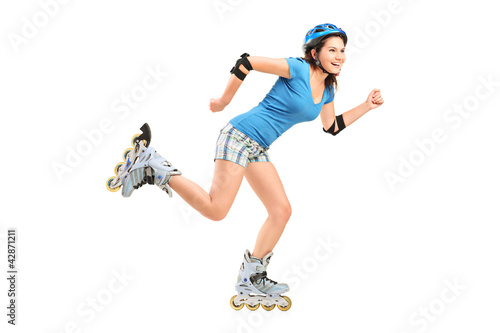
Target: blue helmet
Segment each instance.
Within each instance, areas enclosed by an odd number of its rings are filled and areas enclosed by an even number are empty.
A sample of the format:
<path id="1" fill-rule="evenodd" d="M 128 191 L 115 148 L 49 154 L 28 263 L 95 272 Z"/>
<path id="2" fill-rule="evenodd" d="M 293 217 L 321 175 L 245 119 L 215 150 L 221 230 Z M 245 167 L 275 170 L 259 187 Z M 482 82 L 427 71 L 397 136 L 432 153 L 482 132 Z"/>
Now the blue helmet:
<path id="1" fill-rule="evenodd" d="M 347 42 L 347 34 L 341 29 L 332 24 L 327 23 L 325 24 L 321 24 L 316 26 L 307 32 L 304 40 L 303 49 L 304 53 L 309 46 L 313 47 L 322 39 L 320 38 L 327 35 L 334 34 L 340 36 L 343 40 L 345 45 Z"/>

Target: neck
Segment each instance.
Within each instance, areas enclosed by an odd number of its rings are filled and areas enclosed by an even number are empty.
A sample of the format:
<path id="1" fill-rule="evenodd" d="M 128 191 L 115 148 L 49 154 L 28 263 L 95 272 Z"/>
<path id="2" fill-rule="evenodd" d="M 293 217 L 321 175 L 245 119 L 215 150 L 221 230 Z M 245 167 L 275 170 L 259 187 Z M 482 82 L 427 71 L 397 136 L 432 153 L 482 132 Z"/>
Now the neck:
<path id="1" fill-rule="evenodd" d="M 326 78 L 327 78 L 329 74 L 325 73 L 318 67 L 317 67 L 312 70 L 311 71 L 311 79 L 312 79 L 318 82 L 324 82 Z"/>

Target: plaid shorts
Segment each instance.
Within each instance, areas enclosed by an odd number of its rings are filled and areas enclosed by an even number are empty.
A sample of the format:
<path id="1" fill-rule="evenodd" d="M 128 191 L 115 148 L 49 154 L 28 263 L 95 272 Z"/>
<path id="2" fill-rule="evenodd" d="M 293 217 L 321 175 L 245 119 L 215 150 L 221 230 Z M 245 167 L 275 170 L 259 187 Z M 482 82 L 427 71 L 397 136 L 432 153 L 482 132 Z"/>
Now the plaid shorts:
<path id="1" fill-rule="evenodd" d="M 255 141 L 235 128 L 229 123 L 221 130 L 216 146 L 215 159 L 229 160 L 244 167 L 250 162 L 270 162 L 269 156 L 267 152 L 269 148 L 264 148 Z"/>

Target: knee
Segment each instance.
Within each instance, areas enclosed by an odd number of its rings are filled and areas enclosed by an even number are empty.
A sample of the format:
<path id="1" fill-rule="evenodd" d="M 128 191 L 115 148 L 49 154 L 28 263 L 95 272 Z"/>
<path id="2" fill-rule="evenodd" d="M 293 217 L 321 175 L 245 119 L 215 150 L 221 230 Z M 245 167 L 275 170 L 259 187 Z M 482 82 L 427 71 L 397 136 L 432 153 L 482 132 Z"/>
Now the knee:
<path id="1" fill-rule="evenodd" d="M 212 211 L 206 214 L 204 214 L 206 218 L 207 218 L 213 221 L 221 221 L 227 216 L 228 212 L 227 210 L 215 210 L 217 211 Z"/>
<path id="2" fill-rule="evenodd" d="M 288 222 L 290 218 L 292 213 L 292 209 L 290 204 L 291 203 L 287 202 L 275 206 L 269 213 L 269 214 L 276 222 L 284 225 Z"/>

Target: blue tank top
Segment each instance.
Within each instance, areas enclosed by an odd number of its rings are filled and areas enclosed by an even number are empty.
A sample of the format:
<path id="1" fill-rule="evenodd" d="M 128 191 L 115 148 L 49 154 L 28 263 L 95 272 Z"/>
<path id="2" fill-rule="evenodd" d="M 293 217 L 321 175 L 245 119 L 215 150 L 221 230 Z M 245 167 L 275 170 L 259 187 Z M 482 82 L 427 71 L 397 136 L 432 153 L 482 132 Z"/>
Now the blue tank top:
<path id="1" fill-rule="evenodd" d="M 290 57 L 286 59 L 288 63 L 291 76 L 289 80 L 280 76 L 270 91 L 258 105 L 249 111 L 233 118 L 229 121 L 235 128 L 242 132 L 265 148 L 267 148 L 281 135 L 295 124 L 316 119 L 320 113 L 323 105 L 332 102 L 334 98 L 334 93 L 333 89 L 325 88 L 322 100 L 317 104 L 315 104 L 312 95 L 310 84 L 310 65 L 303 59 Z"/>

